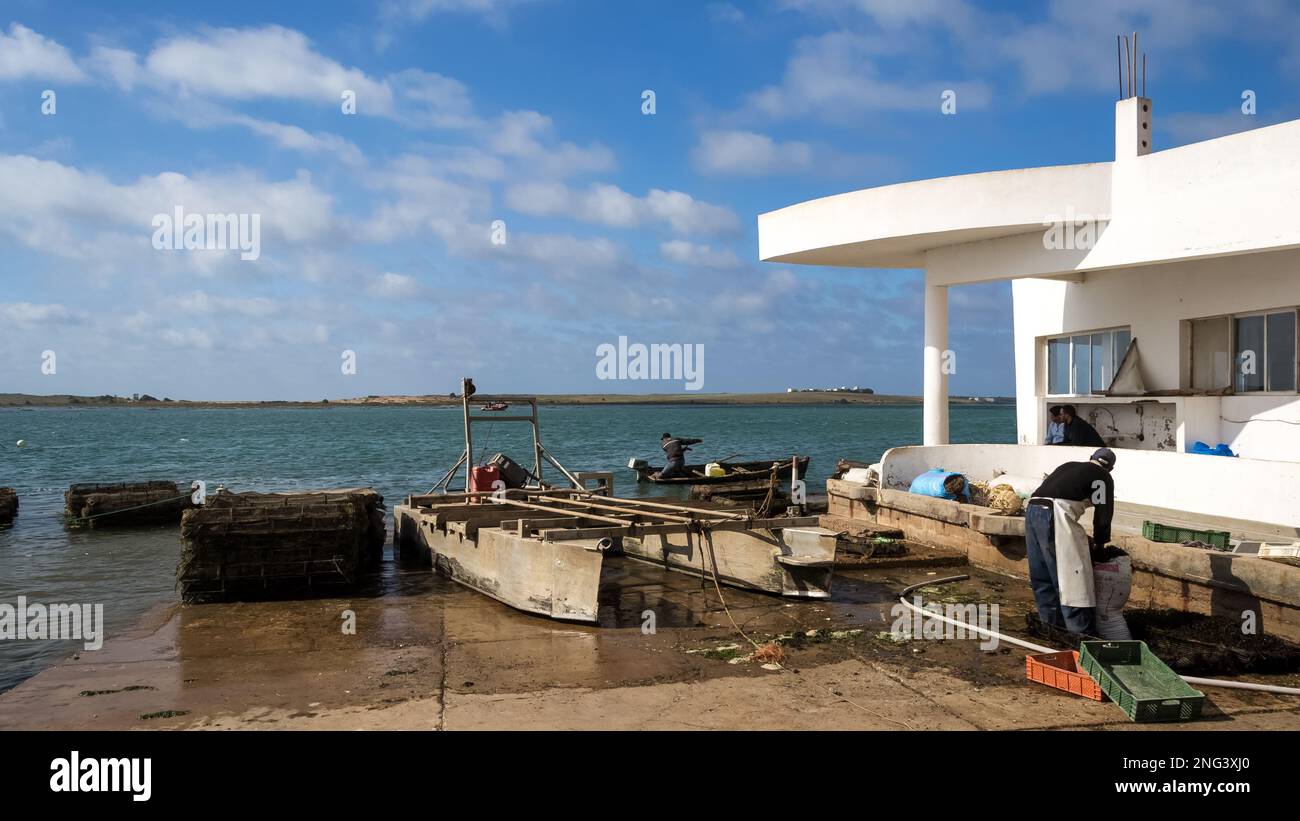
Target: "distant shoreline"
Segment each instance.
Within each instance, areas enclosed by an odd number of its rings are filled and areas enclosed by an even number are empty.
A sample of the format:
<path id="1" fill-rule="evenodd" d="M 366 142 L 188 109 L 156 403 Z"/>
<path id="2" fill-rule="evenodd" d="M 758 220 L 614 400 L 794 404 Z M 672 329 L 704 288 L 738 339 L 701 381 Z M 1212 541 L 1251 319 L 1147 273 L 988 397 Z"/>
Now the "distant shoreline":
<path id="1" fill-rule="evenodd" d="M 448 396 L 376 396 L 323 400 L 317 402 L 282 400 L 252 401 L 226 401 L 147 399 L 135 400 L 127 397 L 54 395 L 0 394 L 0 408 L 174 408 L 197 409 L 382 407 L 460 407 L 460 398 Z M 539 405 L 558 406 L 645 405 L 754 406 L 769 405 L 792 406 L 837 405 L 879 406 L 892 405 L 921 405 L 922 397 L 828 391 L 810 391 L 793 393 L 641 394 L 557 394 L 536 396 Z M 950 404 L 981 406 L 1014 405 L 1014 397 L 950 397 Z M 485 395 L 471 399 L 471 405 L 491 399 Z"/>

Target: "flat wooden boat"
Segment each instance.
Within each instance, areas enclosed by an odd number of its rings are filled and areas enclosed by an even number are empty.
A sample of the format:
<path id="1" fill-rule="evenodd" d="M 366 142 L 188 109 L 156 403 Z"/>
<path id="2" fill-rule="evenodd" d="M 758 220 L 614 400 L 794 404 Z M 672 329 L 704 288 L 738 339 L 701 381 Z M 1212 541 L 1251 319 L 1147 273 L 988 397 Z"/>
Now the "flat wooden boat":
<path id="1" fill-rule="evenodd" d="M 395 539 L 404 560 L 419 560 L 460 583 L 522 611 L 562 620 L 595 623 L 599 617 L 598 595 L 604 556 L 614 551 L 676 571 L 712 576 L 716 566 L 719 583 L 798 598 L 828 598 L 835 556 L 837 533 L 818 527 L 818 517 L 760 518 L 749 512 L 667 504 L 661 501 L 617 498 L 574 490 L 510 490 L 505 497 L 482 493 L 414 496 L 395 508 Z"/>
<path id="2" fill-rule="evenodd" d="M 663 466 L 640 466 L 631 468 L 637 473 L 638 480 L 657 484 L 686 485 L 727 484 L 750 482 L 768 482 L 773 464 L 777 464 L 778 480 L 788 483 L 791 473 L 791 457 L 783 460 L 759 460 L 740 462 L 723 462 L 722 467 L 728 472 L 723 476 L 715 477 L 705 476 L 705 464 L 686 464 L 684 475 L 666 479 L 655 478 L 655 474 L 662 470 Z M 796 459 L 799 479 L 805 478 L 810 461 L 809 456 L 801 456 Z"/>

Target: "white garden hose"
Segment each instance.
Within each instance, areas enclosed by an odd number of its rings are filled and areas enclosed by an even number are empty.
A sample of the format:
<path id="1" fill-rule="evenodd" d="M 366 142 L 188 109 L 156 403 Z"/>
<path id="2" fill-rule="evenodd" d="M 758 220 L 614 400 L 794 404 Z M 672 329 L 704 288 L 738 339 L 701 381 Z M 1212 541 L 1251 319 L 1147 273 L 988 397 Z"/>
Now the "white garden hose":
<path id="1" fill-rule="evenodd" d="M 970 578 L 968 573 L 936 580 L 928 580 L 908 587 L 901 592 L 900 601 L 903 605 L 927 618 L 933 618 L 987 637 L 992 637 L 1005 642 L 1040 653 L 1058 652 L 1053 649 L 1021 640 L 958 620 L 918 607 L 907 600 L 908 594 L 917 588 L 966 580 Z M 1245 690 L 1284 695 L 1300 696 L 1300 688 L 1244 682 L 1181 676 L 1184 681 L 1191 685 Z"/>

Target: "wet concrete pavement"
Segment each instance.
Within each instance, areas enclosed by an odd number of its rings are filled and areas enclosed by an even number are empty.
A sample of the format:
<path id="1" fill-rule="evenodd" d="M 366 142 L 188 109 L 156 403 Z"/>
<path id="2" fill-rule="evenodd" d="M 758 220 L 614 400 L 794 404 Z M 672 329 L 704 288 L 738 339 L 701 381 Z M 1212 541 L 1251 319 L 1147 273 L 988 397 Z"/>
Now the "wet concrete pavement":
<path id="1" fill-rule="evenodd" d="M 599 626 L 565 624 L 523 614 L 439 576 L 386 563 L 365 592 L 350 598 L 161 607 L 136 629 L 38 675 L 0 697 L 0 728 L 362 728 L 383 729 L 624 728 L 835 729 L 1135 728 L 1113 704 L 1099 704 L 1025 682 L 1023 652 L 1009 647 L 986 653 L 975 640 L 893 642 L 887 635 L 898 589 L 951 574 L 943 569 L 846 570 L 837 574 L 830 601 L 798 601 L 724 587 L 727 606 L 736 622 L 759 643 L 781 637 L 785 670 L 768 670 L 746 657 L 751 648 L 734 630 L 710 582 L 626 558 L 610 557 L 602 580 Z M 1198 727 L 1300 729 L 1300 699 L 1214 690 Z M 973 580 L 922 591 L 931 601 L 1000 602 L 1003 628 L 1019 626 L 1031 604 L 1026 583 L 972 570 Z M 355 614 L 355 634 L 345 631 L 347 610 Z"/>

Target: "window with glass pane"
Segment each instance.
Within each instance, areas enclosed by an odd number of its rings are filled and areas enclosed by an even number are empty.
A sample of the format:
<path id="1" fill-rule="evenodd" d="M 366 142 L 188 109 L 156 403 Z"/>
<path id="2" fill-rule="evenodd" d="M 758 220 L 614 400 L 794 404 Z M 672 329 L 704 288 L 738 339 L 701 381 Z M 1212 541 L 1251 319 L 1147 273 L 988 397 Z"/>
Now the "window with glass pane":
<path id="1" fill-rule="evenodd" d="M 1090 336 L 1076 336 L 1072 338 L 1073 357 L 1072 380 L 1072 394 L 1091 394 L 1090 341 Z"/>
<path id="2" fill-rule="evenodd" d="M 1113 331 L 1114 340 L 1113 345 L 1114 367 L 1114 372 L 1118 372 L 1119 366 L 1127 352 L 1131 339 L 1131 331 L 1127 329 Z"/>
<path id="3" fill-rule="evenodd" d="M 1099 393 L 1109 388 L 1114 374 L 1112 353 L 1114 332 L 1091 334 L 1092 390 Z"/>
<path id="4" fill-rule="evenodd" d="M 1048 390 L 1049 394 L 1063 395 L 1070 393 L 1070 352 L 1068 339 L 1049 339 L 1048 344 L 1048 357 L 1049 381 Z"/>
<path id="5" fill-rule="evenodd" d="M 1235 345 L 1234 356 L 1235 390 L 1240 391 L 1260 391 L 1264 389 L 1265 351 L 1265 319 L 1262 315 L 1235 318 Z"/>
<path id="6" fill-rule="evenodd" d="M 1191 387 L 1196 390 L 1210 390 L 1228 387 L 1232 382 L 1229 337 L 1230 320 L 1227 316 L 1191 321 Z"/>
<path id="7" fill-rule="evenodd" d="M 1292 311 L 1269 314 L 1266 319 L 1266 328 L 1267 338 L 1266 355 L 1267 365 L 1266 369 L 1267 389 L 1271 391 L 1293 391 L 1296 387 L 1296 312 Z"/>

